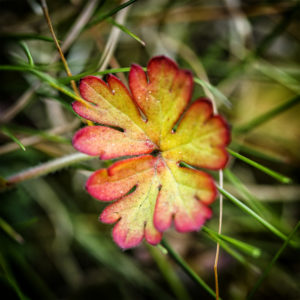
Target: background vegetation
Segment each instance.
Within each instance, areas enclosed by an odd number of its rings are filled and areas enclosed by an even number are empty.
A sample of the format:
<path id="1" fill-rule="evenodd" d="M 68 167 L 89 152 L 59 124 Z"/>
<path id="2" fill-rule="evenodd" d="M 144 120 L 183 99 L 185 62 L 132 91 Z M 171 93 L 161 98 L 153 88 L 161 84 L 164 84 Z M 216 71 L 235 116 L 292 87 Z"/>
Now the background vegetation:
<path id="1" fill-rule="evenodd" d="M 202 1 L 141 0 L 128 2 L 97 0 L 48 0 L 50 18 L 74 79 L 78 82 L 83 72 L 101 75 L 114 71 L 126 83 L 128 67 L 134 62 L 145 67 L 150 57 L 159 54 L 164 54 L 176 60 L 180 66 L 192 70 L 195 77 L 194 99 L 206 94 L 217 103 L 219 112 L 224 115 L 232 126 L 231 160 L 224 173 L 224 197 L 222 237 L 217 234 L 219 206 L 218 201 L 213 204 L 214 216 L 200 232 L 181 235 L 169 229 L 162 246 L 154 247 L 144 244 L 135 249 L 123 253 L 111 240 L 111 226 L 98 223 L 98 216 L 104 205 L 88 196 L 83 186 L 91 171 L 110 165 L 111 161 L 91 160 L 75 151 L 71 144 L 72 135 L 84 123 L 72 112 L 70 104 L 76 97 L 54 43 L 39 1 L 1 0 L 1 38 L 0 167 L 1 184 L 0 255 L 1 295 L 6 295 L 4 299 L 152 299 L 213 299 L 215 287 L 213 268 L 217 241 L 221 247 L 218 269 L 221 299 L 300 299 L 299 222 L 300 107 L 299 103 L 300 62 L 299 1 L 256 1 L 224 0 Z"/>

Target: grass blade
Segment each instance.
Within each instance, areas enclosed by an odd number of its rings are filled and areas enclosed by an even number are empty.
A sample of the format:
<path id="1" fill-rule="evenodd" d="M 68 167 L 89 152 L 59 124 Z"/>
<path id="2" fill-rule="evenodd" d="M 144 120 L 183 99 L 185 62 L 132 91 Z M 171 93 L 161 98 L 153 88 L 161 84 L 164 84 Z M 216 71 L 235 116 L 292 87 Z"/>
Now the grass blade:
<path id="1" fill-rule="evenodd" d="M 45 73 L 39 71 L 35 69 L 30 69 L 31 72 L 38 77 L 43 81 L 47 83 L 54 88 L 72 98 L 80 102 L 87 103 L 85 104 L 89 105 L 88 102 L 87 102 L 80 97 L 78 96 L 74 93 L 68 88 L 62 84 L 57 81 L 56 79 Z"/>
<path id="2" fill-rule="evenodd" d="M 29 65 L 32 67 L 34 67 L 34 62 L 32 56 L 28 47 L 26 43 L 22 41 L 21 40 L 20 44 L 24 51 L 27 57 Z"/>
<path id="3" fill-rule="evenodd" d="M 130 31 L 127 27 L 123 25 L 118 23 L 110 17 L 106 20 L 109 22 L 113 25 L 117 27 L 125 33 L 127 34 L 137 41 L 143 46 L 147 45 L 146 44 L 145 42 L 136 35 Z"/>
<path id="4" fill-rule="evenodd" d="M 288 184 L 292 182 L 292 179 L 283 175 L 268 168 L 246 157 L 230 149 L 227 149 L 227 150 L 231 155 L 254 167 L 265 173 L 283 183 Z"/>
<path id="5" fill-rule="evenodd" d="M 232 173 L 227 167 L 224 171 L 224 173 L 226 177 L 233 185 L 239 193 L 239 195 L 243 197 L 248 206 L 250 206 L 253 210 L 261 215 L 265 216 L 266 210 L 260 202 L 253 196 L 252 195 L 245 185 L 241 182 L 239 178 Z"/>
<path id="6" fill-rule="evenodd" d="M 228 99 L 220 90 L 213 86 L 209 83 L 205 81 L 200 79 L 201 78 L 194 77 L 194 82 L 198 84 L 203 87 L 207 88 L 213 95 L 228 107 L 231 107 L 231 103 Z"/>
<path id="7" fill-rule="evenodd" d="M 131 0 L 124 3 L 119 6 L 104 14 L 100 14 L 93 19 L 95 20 L 93 20 L 86 25 L 85 29 L 87 29 L 99 23 L 115 14 L 122 9 L 128 6 L 137 1 L 138 0 Z"/>
<path id="8" fill-rule="evenodd" d="M 8 128 L 13 131 L 21 133 L 26 134 L 37 136 L 40 136 L 47 140 L 60 143 L 69 143 L 70 141 L 70 140 L 62 136 L 55 134 L 50 133 L 46 131 L 20 126 L 14 125 L 10 125 Z"/>
<path id="9" fill-rule="evenodd" d="M 117 73 L 129 72 L 130 71 L 130 67 L 125 67 L 121 68 L 109 69 L 102 71 L 97 72 L 89 71 L 85 72 L 75 75 L 68 77 L 66 77 L 58 78 L 58 81 L 65 84 L 71 81 L 72 80 L 78 80 L 86 76 L 91 75 L 103 75 Z"/>
<path id="10" fill-rule="evenodd" d="M 5 232 L 14 240 L 21 244 L 25 241 L 24 240 L 22 236 L 17 232 L 16 232 L 14 228 L 3 219 L 0 216 L 0 226 L 4 232 Z"/>
<path id="11" fill-rule="evenodd" d="M 261 217 L 256 213 L 248 207 L 235 197 L 225 190 L 219 187 L 218 188 L 219 192 L 223 194 L 223 195 L 237 206 L 246 213 L 253 217 L 254 218 L 269 230 L 275 235 L 281 239 L 285 241 L 289 238 L 288 237 L 267 221 Z M 299 246 L 298 243 L 293 242 L 289 242 L 294 246 Z"/>
<path id="12" fill-rule="evenodd" d="M 53 42 L 53 39 L 49 37 L 41 35 L 29 33 L 20 33 L 16 34 L 10 33 L 3 33 L 1 34 L 0 35 L 0 39 L 4 39 L 21 40 L 40 40 L 48 42 Z"/>
<path id="13" fill-rule="evenodd" d="M 236 141 L 232 141 L 231 143 L 231 147 L 233 147 L 236 151 L 240 150 L 240 151 L 255 157 L 263 159 L 271 162 L 280 163 L 287 163 L 288 160 L 282 155 L 276 154 L 264 148 L 252 145 L 244 144 Z"/>
<path id="14" fill-rule="evenodd" d="M 299 85 L 299 81 L 295 78 L 291 76 L 286 72 L 279 68 L 265 61 L 261 60 L 254 64 L 255 68 L 265 76 L 279 83 L 293 92 L 299 95 L 300 91 Z"/>
<path id="15" fill-rule="evenodd" d="M 26 148 L 25 147 L 18 138 L 17 138 L 5 127 L 1 127 L 1 129 L 2 133 L 9 137 L 10 138 L 16 143 L 18 144 L 20 148 L 24 151 L 26 151 Z"/>
<path id="16" fill-rule="evenodd" d="M 205 233 L 216 236 L 216 237 L 229 243 L 247 254 L 248 254 L 256 258 L 260 256 L 261 252 L 262 251 L 258 248 L 236 239 L 223 234 L 219 234 L 213 230 L 205 226 L 203 226 L 202 229 Z"/>
<path id="17" fill-rule="evenodd" d="M 12 65 L 0 65 L 0 70 L 3 71 L 30 71 L 32 68 L 28 66 Z"/>
<path id="18" fill-rule="evenodd" d="M 268 121 L 279 114 L 283 112 L 300 103 L 300 96 L 295 96 L 297 97 L 292 98 L 280 105 L 263 114 L 252 120 L 248 123 L 244 125 L 242 125 L 234 129 L 234 132 L 239 133 L 245 133 L 264 123 Z"/>
<path id="19" fill-rule="evenodd" d="M 217 236 L 214 232 L 208 232 L 204 230 L 203 231 L 207 236 L 207 237 L 215 242 L 219 243 L 220 247 L 224 249 L 225 251 L 239 262 L 244 265 L 244 266 L 249 267 L 256 272 L 257 272 L 258 268 L 247 260 L 246 258 L 237 251 L 228 245 L 229 244 Z"/>
<path id="20" fill-rule="evenodd" d="M 19 71 L 26 71 L 30 72 L 54 88 L 68 96 L 90 107 L 90 103 L 86 101 L 82 98 L 74 93 L 68 88 L 62 84 L 54 78 L 48 74 L 40 71 L 37 69 L 32 67 L 16 65 L 17 66 L 11 65 L 0 65 L 0 70 Z M 70 81 L 72 80 L 71 78 Z"/>

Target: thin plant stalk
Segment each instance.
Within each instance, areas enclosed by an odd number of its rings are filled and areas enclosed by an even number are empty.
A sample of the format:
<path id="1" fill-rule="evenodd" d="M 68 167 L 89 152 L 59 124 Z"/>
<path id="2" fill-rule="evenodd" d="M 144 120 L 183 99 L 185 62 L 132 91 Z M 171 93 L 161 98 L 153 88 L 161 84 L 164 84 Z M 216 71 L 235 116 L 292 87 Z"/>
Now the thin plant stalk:
<path id="1" fill-rule="evenodd" d="M 219 300 L 219 292 L 218 273 L 218 266 L 220 250 L 220 246 L 219 239 L 217 242 L 215 258 L 214 267 L 215 284 L 216 294 L 216 300 Z M 223 196 L 221 193 L 219 196 L 219 218 L 218 231 L 218 235 L 221 235 L 222 231 L 222 227 L 223 211 Z M 219 172 L 219 181 L 220 187 L 224 188 L 223 187 L 223 172 L 221 169 Z"/>
<path id="2" fill-rule="evenodd" d="M 220 253 L 220 244 L 218 240 L 217 242 L 216 251 L 214 265 L 215 286 L 216 293 L 215 294 L 215 299 L 218 300 L 220 299 L 219 292 L 218 268 L 219 257 Z M 218 230 L 218 234 L 221 235 L 222 231 L 223 210 L 223 196 L 220 192 L 219 197 L 219 219 Z M 223 184 L 224 180 L 223 171 L 219 169 L 218 175 L 218 179 L 220 187 L 223 188 Z M 218 112 L 217 106 L 214 97 L 212 93 L 212 98 L 213 110 L 214 114 L 217 114 Z"/>

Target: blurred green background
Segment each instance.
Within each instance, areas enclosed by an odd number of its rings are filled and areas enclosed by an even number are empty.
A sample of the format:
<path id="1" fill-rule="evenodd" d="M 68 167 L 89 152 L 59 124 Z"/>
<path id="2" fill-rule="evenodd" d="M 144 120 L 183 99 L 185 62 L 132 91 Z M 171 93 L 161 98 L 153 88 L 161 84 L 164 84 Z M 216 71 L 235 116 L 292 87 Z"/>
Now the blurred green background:
<path id="1" fill-rule="evenodd" d="M 47 162 L 76 153 L 71 144 L 72 135 L 84 124 L 72 111 L 71 106 L 73 99 L 57 88 L 71 89 L 39 2 L 35 0 L 0 0 L 0 74 L 1 78 L 0 93 L 0 187 L 0 287 L 4 299 L 214 299 L 211 295 L 168 255 L 163 247 L 154 247 L 144 244 L 134 249 L 123 252 L 112 242 L 110 225 L 100 224 L 98 217 L 104 205 L 89 196 L 83 187 L 92 170 L 108 166 L 113 162 L 85 159 L 71 160 L 47 170 L 34 178 L 29 171 L 25 177 L 10 177 L 30 168 L 40 166 L 42 170 Z M 48 0 L 48 7 L 53 26 L 73 75 L 129 67 L 133 62 L 145 66 L 153 55 L 166 55 L 177 61 L 180 67 L 191 70 L 195 77 L 193 100 L 204 95 L 214 99 L 220 112 L 232 126 L 232 142 L 229 148 L 258 163 L 283 175 L 270 177 L 261 166 L 255 167 L 233 155 L 224 173 L 224 188 L 257 214 L 261 219 L 273 225 L 286 237 L 300 219 L 299 207 L 300 193 L 299 178 L 300 166 L 300 68 L 300 8 L 299 1 L 245 1 L 237 0 L 203 1 L 141 0 L 137 1 L 73 0 Z M 214 291 L 214 265 L 216 241 L 220 241 L 221 248 L 218 271 L 221 299 L 300 299 L 299 231 L 293 236 L 294 244 L 285 245 L 284 251 L 275 256 L 284 241 L 235 203 L 224 198 L 223 239 L 217 236 L 219 205 L 217 200 L 213 205 L 214 216 L 200 232 L 181 235 L 171 229 L 164 235 L 167 242 Z M 117 75 L 126 85 L 128 73 L 121 69 Z M 259 283 L 265 271 L 267 276 Z M 76 77 L 77 84 L 82 75 Z"/>

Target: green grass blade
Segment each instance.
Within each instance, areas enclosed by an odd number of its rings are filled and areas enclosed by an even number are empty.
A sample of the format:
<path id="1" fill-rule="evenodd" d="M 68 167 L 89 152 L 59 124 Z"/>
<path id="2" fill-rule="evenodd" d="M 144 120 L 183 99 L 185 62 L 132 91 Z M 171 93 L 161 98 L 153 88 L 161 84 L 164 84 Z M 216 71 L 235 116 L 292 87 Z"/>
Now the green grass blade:
<path id="1" fill-rule="evenodd" d="M 255 68 L 261 73 L 265 76 L 279 83 L 290 90 L 299 95 L 300 91 L 300 85 L 298 80 L 281 69 L 273 65 L 268 63 L 265 61 L 261 60 L 254 64 Z"/>
<path id="2" fill-rule="evenodd" d="M 280 155 L 271 152 L 265 149 L 260 148 L 256 148 L 255 146 L 246 145 L 236 141 L 232 141 L 231 143 L 231 147 L 233 147 L 234 151 L 238 151 L 238 150 L 245 153 L 271 162 L 280 163 L 287 163 L 287 159 L 284 157 Z"/>
<path id="3" fill-rule="evenodd" d="M 3 71 L 31 71 L 32 68 L 27 66 L 13 65 L 0 65 L 0 70 Z"/>
<path id="4" fill-rule="evenodd" d="M 203 231 L 207 236 L 209 239 L 215 242 L 219 243 L 220 247 L 223 249 L 230 255 L 239 262 L 245 266 L 248 267 L 257 272 L 258 268 L 247 260 L 244 256 L 230 246 L 229 246 L 227 242 L 226 242 L 220 238 L 215 234 L 210 232 L 210 233 L 204 230 Z"/>
<path id="5" fill-rule="evenodd" d="M 138 42 L 143 46 L 147 45 L 146 44 L 143 40 L 133 33 L 125 26 L 121 24 L 118 23 L 110 17 L 106 20 L 109 22 L 113 25 L 117 27 L 125 33 L 132 37 L 134 39 Z"/>
<path id="6" fill-rule="evenodd" d="M 24 51 L 27 57 L 29 65 L 32 67 L 34 67 L 34 62 L 32 56 L 28 47 L 26 43 L 22 41 L 21 40 L 20 44 Z"/>
<path id="7" fill-rule="evenodd" d="M 131 0 L 124 3 L 119 6 L 104 14 L 100 14 L 93 19 L 95 20 L 90 21 L 85 27 L 85 29 L 87 29 L 99 23 L 115 14 L 122 9 L 128 6 L 137 1 L 138 0 Z"/>
<path id="8" fill-rule="evenodd" d="M 272 177 L 283 183 L 288 184 L 292 182 L 292 179 L 279 173 L 272 170 L 250 159 L 232 150 L 227 148 L 228 152 L 233 156 L 252 166 L 267 174 Z"/>
<path id="9" fill-rule="evenodd" d="M 2 133 L 9 137 L 10 138 L 16 143 L 18 144 L 20 148 L 24 151 L 26 151 L 26 148 L 25 147 L 18 138 L 15 137 L 6 127 L 2 126 L 1 129 Z"/>
<path id="10" fill-rule="evenodd" d="M 220 90 L 213 86 L 209 83 L 196 77 L 194 77 L 194 82 L 198 84 L 203 87 L 207 88 L 213 95 L 228 107 L 231 107 L 231 103 L 228 99 Z"/>
<path id="11" fill-rule="evenodd" d="M 292 98 L 280 105 L 263 114 L 252 120 L 248 123 L 244 125 L 242 125 L 234 129 L 234 132 L 239 133 L 245 133 L 262 124 L 268 121 L 279 114 L 283 112 L 300 103 L 300 96 L 295 96 L 297 97 Z"/>
<path id="12" fill-rule="evenodd" d="M 18 132 L 26 134 L 35 135 L 40 136 L 47 140 L 60 143 L 69 143 L 70 141 L 70 140 L 62 136 L 46 132 L 46 131 L 30 128 L 22 126 L 12 125 L 6 127 L 11 131 Z M 53 99 L 53 97 L 50 98 Z"/>
<path id="13" fill-rule="evenodd" d="M 49 37 L 41 35 L 28 33 L 21 33 L 17 34 L 7 33 L 1 33 L 0 36 L 0 40 L 3 39 L 21 40 L 40 40 L 48 42 L 53 42 L 53 39 Z"/>
<path id="14" fill-rule="evenodd" d="M 205 232 L 211 235 L 214 235 L 220 239 L 225 241 L 229 243 L 245 253 L 250 255 L 256 258 L 260 256 L 261 252 L 262 251 L 258 248 L 249 244 L 236 239 L 223 234 L 219 234 L 211 229 L 203 225 L 202 230 Z"/>
<path id="15" fill-rule="evenodd" d="M 215 298 L 216 296 L 214 291 L 191 269 L 188 265 L 172 248 L 166 241 L 166 240 L 163 239 L 161 243 L 163 247 L 165 247 L 167 250 L 172 259 L 186 272 L 189 277 L 207 291 L 211 296 Z M 222 299 L 220 298 L 219 298 L 220 300 Z"/>
<path id="16" fill-rule="evenodd" d="M 72 92 L 72 90 L 67 87 L 48 74 L 40 71 L 38 69 L 31 67 L 27 66 L 23 66 L 15 65 L 17 66 L 11 65 L 0 65 L 0 70 L 17 71 L 26 71 L 30 72 L 54 88 L 72 98 L 78 101 L 84 101 L 83 99 Z"/>
<path id="17" fill-rule="evenodd" d="M 16 232 L 14 228 L 3 219 L 0 216 L 0 228 L 5 232 L 14 240 L 21 244 L 25 241 L 24 240 L 22 236 L 17 232 Z"/>
<path id="18" fill-rule="evenodd" d="M 247 298 L 248 300 L 252 299 L 254 295 L 261 285 L 278 259 L 288 245 L 292 238 L 299 228 L 300 226 L 300 220 L 295 227 L 286 240 L 277 252 L 269 264 L 260 277 L 257 281 L 254 287 Z"/>
<path id="19" fill-rule="evenodd" d="M 125 67 L 121 68 L 109 69 L 103 71 L 95 72 L 91 71 L 85 72 L 75 75 L 68 77 L 66 77 L 58 78 L 58 81 L 65 84 L 70 82 L 72 80 L 78 80 L 86 76 L 91 75 L 103 75 L 117 73 L 129 72 L 130 71 L 130 67 Z"/>
<path id="20" fill-rule="evenodd" d="M 47 74 L 39 71 L 35 69 L 30 69 L 31 72 L 43 81 L 47 83 L 54 88 L 68 96 L 74 99 L 82 102 L 82 98 L 73 93 L 71 89 L 68 88 L 59 82 L 54 78 Z"/>
<path id="21" fill-rule="evenodd" d="M 239 193 L 244 198 L 247 205 L 251 207 L 254 211 L 260 214 L 265 216 L 266 212 L 266 210 L 260 202 L 255 199 L 244 184 L 240 181 L 238 177 L 233 174 L 227 167 L 224 171 L 224 176 L 225 174 L 226 179 L 228 179 L 230 183 L 234 184 L 233 185 Z"/>
<path id="22" fill-rule="evenodd" d="M 264 226 L 269 230 L 275 235 L 284 241 L 287 240 L 287 236 L 281 232 L 275 227 L 256 213 L 248 207 L 235 197 L 225 190 L 218 186 L 218 188 L 219 192 L 232 202 L 242 210 L 246 213 L 251 216 Z M 289 242 L 295 246 L 300 246 L 294 242 Z"/>

